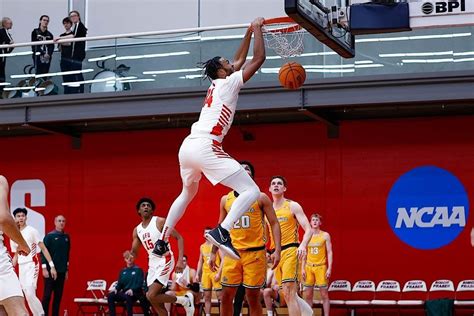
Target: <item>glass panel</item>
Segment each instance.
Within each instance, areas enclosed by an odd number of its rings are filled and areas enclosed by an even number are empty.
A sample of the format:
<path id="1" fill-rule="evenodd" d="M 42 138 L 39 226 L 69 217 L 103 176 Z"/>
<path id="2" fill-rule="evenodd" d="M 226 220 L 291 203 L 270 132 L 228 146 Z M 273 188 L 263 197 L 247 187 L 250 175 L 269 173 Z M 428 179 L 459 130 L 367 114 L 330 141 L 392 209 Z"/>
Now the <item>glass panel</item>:
<path id="1" fill-rule="evenodd" d="M 82 86 L 85 93 L 95 92 L 140 91 L 166 88 L 182 88 L 206 86 L 210 83 L 202 79 L 199 63 L 217 55 L 232 59 L 245 31 L 244 29 L 232 30 L 212 31 L 155 36 L 142 36 L 130 38 L 122 38 L 87 42 L 87 54 L 79 74 L 65 78 L 60 66 L 61 54 L 56 47 L 52 56 L 49 72 L 35 77 L 31 47 L 19 47 L 6 56 L 6 82 L 2 84 L 4 89 L 3 98 L 22 97 L 31 97 L 47 94 L 63 94 L 70 87 L 77 93 L 77 86 Z M 472 34 L 474 26 L 452 28 L 419 30 L 410 32 L 361 36 L 356 39 L 356 59 L 344 59 L 309 35 L 305 34 L 305 49 L 302 55 L 290 59 L 303 65 L 307 73 L 307 80 L 344 77 L 452 71 L 474 69 L 474 42 Z M 267 60 L 251 81 L 278 84 L 278 72 L 283 63 L 290 61 L 281 58 L 271 50 L 267 50 Z M 252 54 L 252 45 L 249 51 L 249 59 Z"/>

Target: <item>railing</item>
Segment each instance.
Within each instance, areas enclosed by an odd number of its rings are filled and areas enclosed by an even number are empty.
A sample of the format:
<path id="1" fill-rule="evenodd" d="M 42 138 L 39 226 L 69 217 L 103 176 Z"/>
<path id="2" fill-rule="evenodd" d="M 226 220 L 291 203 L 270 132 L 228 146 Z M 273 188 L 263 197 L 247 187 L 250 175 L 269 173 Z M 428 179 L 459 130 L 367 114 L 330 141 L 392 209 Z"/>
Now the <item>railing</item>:
<path id="1" fill-rule="evenodd" d="M 246 24 L 209 27 L 92 37 L 56 41 L 19 43 L 11 45 L 0 45 L 0 48 L 15 47 L 12 53 L 0 55 L 6 58 L 6 79 L 0 86 L 3 90 L 2 98 L 32 97 L 55 94 L 63 94 L 68 87 L 84 87 L 84 93 L 173 88 L 184 88 L 202 86 L 207 86 L 209 82 L 201 80 L 200 62 L 218 55 L 232 58 L 245 32 Z M 473 26 L 462 27 L 420 30 L 409 32 L 356 37 L 357 56 L 353 59 L 344 59 L 323 45 L 308 33 L 304 35 L 305 50 L 302 55 L 290 59 L 303 65 L 307 73 L 307 81 L 326 78 L 407 73 L 436 72 L 474 69 L 474 53 Z M 87 40 L 86 58 L 82 63 L 82 68 L 73 73 L 61 71 L 60 64 L 61 54 L 57 49 L 58 44 Z M 251 81 L 265 81 L 278 83 L 278 70 L 287 60 L 281 58 L 272 51 L 267 50 L 267 60 Z M 35 74 L 31 45 L 54 44 L 55 48 L 49 71 L 42 74 Z M 83 79 L 79 80 L 77 76 L 71 76 L 79 73 L 83 75 Z"/>

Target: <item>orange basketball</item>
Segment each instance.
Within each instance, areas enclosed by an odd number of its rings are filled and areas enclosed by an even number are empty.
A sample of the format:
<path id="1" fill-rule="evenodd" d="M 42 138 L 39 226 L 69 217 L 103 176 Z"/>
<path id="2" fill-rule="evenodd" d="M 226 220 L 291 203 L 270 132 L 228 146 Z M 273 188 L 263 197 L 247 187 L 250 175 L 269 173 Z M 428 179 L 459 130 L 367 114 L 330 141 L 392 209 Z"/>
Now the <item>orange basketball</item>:
<path id="1" fill-rule="evenodd" d="M 288 62 L 281 67 L 279 71 L 279 80 L 282 86 L 288 89 L 292 90 L 297 89 L 303 85 L 306 78 L 306 73 L 304 68 L 299 64 L 295 62 Z"/>

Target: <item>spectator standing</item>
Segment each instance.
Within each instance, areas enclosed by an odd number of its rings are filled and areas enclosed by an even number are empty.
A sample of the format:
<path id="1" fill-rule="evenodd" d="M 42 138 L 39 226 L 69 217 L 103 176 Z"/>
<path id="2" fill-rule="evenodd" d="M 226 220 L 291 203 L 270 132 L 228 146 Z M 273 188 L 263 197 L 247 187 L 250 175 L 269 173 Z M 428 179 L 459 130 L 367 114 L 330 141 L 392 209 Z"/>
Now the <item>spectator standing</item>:
<path id="1" fill-rule="evenodd" d="M 54 44 L 42 44 L 32 46 L 34 66 L 35 66 L 36 75 L 48 73 L 50 68 L 52 56 L 54 49 Z M 53 34 L 48 31 L 49 16 L 45 15 L 41 15 L 40 20 L 39 27 L 33 30 L 31 34 L 31 42 L 42 41 L 53 40 Z"/>
<path id="2" fill-rule="evenodd" d="M 72 42 L 72 62 L 71 60 L 73 70 L 82 70 L 82 62 L 85 58 L 85 51 L 86 41 L 78 41 L 76 42 Z M 69 13 L 69 17 L 73 24 L 72 31 L 74 38 L 79 38 L 86 37 L 87 33 L 87 29 L 81 21 L 80 15 L 78 11 L 73 10 Z M 73 75 L 72 81 L 78 82 L 79 81 L 84 81 L 84 78 L 81 72 Z M 74 93 L 84 93 L 84 84 L 80 84 L 77 88 L 74 86 Z"/>
<path id="3" fill-rule="evenodd" d="M 72 71 L 74 67 L 72 63 L 72 42 L 66 42 L 58 44 L 58 48 L 61 52 L 61 56 L 60 67 L 62 72 Z M 65 17 L 62 22 L 65 29 L 65 32 L 61 34 L 59 39 L 73 38 L 74 36 L 72 29 L 72 22 L 69 17 Z M 73 82 L 75 79 L 74 75 L 68 74 L 63 74 L 63 82 Z M 74 88 L 65 84 L 64 89 L 64 94 L 69 94 L 74 93 Z"/>
<path id="4" fill-rule="evenodd" d="M 46 316 L 50 315 L 57 316 L 59 315 L 60 305 L 64 287 L 64 284 L 68 277 L 69 258 L 70 250 L 70 237 L 64 231 L 66 220 L 63 215 L 56 216 L 54 221 L 55 229 L 47 234 L 44 238 L 44 244 L 48 250 L 52 258 L 53 263 L 57 272 L 57 276 L 56 280 L 53 279 L 51 273 L 51 266 L 44 256 L 42 254 L 42 267 L 44 279 L 44 289 L 42 303 L 44 311 Z M 51 315 L 49 312 L 49 308 L 51 297 L 54 291 L 54 295 Z"/>
<path id="5" fill-rule="evenodd" d="M 7 17 L 3 17 L 1 24 L 2 28 L 0 28 L 0 45 L 10 44 L 14 43 L 13 39 L 9 31 L 12 27 L 13 24 L 11 19 Z M 6 56 L 0 56 L 0 84 L 6 81 L 5 67 L 6 65 Z M 0 50 L 0 55 L 11 53 L 13 50 L 13 48 L 4 48 Z M 0 85 L 0 92 L 3 91 L 4 86 Z"/>

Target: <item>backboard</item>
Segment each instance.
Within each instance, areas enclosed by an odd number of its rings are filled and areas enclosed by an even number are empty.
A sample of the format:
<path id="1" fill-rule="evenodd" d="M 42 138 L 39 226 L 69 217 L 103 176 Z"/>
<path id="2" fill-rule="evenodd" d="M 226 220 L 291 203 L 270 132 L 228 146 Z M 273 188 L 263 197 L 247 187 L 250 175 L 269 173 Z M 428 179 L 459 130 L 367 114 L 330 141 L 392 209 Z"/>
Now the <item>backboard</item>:
<path id="1" fill-rule="evenodd" d="M 329 47 L 341 56 L 345 58 L 353 58 L 355 55 L 355 42 L 354 38 L 349 31 L 337 24 L 339 9 L 343 7 L 349 7 L 348 0 L 285 0 L 285 13 L 289 16 L 320 41 Z"/>

